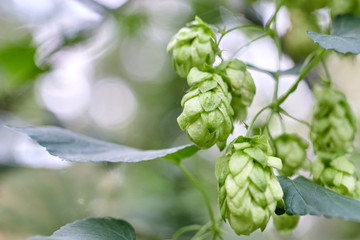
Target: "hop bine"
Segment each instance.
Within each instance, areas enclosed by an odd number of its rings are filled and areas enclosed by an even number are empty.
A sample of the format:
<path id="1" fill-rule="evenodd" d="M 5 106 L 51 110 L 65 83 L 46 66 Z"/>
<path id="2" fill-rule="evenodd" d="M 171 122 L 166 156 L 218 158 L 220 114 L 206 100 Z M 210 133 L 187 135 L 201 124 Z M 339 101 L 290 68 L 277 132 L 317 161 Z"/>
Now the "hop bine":
<path id="1" fill-rule="evenodd" d="M 358 180 L 358 174 L 354 165 L 348 158 L 346 155 L 319 152 L 312 165 L 313 181 L 327 187 L 340 194 L 348 196 L 353 198 L 360 199 L 360 186 Z"/>
<path id="2" fill-rule="evenodd" d="M 250 74 L 246 68 L 246 64 L 241 61 L 237 59 L 230 59 L 232 60 L 222 62 L 217 68 L 221 72 L 222 77 L 227 81 L 230 87 L 230 91 L 232 95 L 231 105 L 234 111 L 234 119 L 241 121 L 245 121 L 247 114 L 247 109 L 251 104 L 256 91 L 256 88 L 253 80 Z"/>
<path id="3" fill-rule="evenodd" d="M 282 168 L 281 159 L 271 156 L 271 149 L 265 136 L 245 137 L 240 136 L 229 145 L 226 154 L 217 159 L 216 166 L 216 174 L 219 184 L 219 203 L 222 216 L 224 220 L 227 218 L 233 230 L 239 235 L 241 234 L 248 235 L 258 229 L 264 230 L 268 222 L 270 217 L 275 211 L 277 202 L 282 199 L 283 193 L 278 180 L 273 172 L 272 167 Z"/>
<path id="4" fill-rule="evenodd" d="M 283 134 L 274 139 L 274 143 L 276 151 L 276 157 L 279 157 L 282 161 L 283 166 L 280 172 L 283 175 L 287 176 L 291 176 L 300 168 L 309 168 L 311 162 L 307 159 L 306 154 L 306 148 L 308 147 L 308 143 L 296 134 Z"/>
<path id="5" fill-rule="evenodd" d="M 193 85 L 188 92 L 182 99 L 181 104 L 183 108 L 183 111 L 177 120 L 182 130 L 186 130 L 190 139 L 198 146 L 201 148 L 208 148 L 213 146 L 216 142 L 221 151 L 225 147 L 227 138 L 233 129 L 233 121 L 232 119 L 233 111 L 230 104 L 231 100 L 231 95 L 228 91 L 227 85 L 223 80 L 221 76 L 215 73 L 201 71 L 194 67 L 190 72 L 187 79 L 189 86 Z"/>
<path id="6" fill-rule="evenodd" d="M 173 58 L 173 63 L 176 71 L 181 77 L 186 78 L 190 70 L 194 67 L 196 67 L 201 70 L 203 69 L 205 64 L 211 65 L 214 63 L 216 54 L 219 52 L 218 47 L 216 43 L 216 39 L 215 35 L 209 26 L 199 18 L 196 16 L 195 21 L 191 22 L 188 26 L 181 29 L 172 38 L 169 43 L 167 47 L 168 52 L 172 50 Z"/>
<path id="7" fill-rule="evenodd" d="M 317 87 L 314 89 L 315 101 L 313 112 L 313 118 L 310 131 L 310 137 L 313 144 L 315 153 L 319 151 L 326 152 L 347 152 L 352 146 L 356 128 L 356 120 L 348 103 L 347 103 L 345 95 L 341 92 L 329 87 Z"/>

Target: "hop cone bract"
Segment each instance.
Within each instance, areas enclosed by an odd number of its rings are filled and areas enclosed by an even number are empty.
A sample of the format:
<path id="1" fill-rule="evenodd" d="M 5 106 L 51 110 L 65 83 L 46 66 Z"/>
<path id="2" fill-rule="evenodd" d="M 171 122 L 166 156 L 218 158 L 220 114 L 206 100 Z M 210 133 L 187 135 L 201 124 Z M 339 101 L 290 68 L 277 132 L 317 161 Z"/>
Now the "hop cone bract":
<path id="1" fill-rule="evenodd" d="M 221 151 L 225 147 L 227 138 L 233 129 L 233 121 L 232 119 L 233 111 L 230 104 L 231 100 L 231 95 L 228 91 L 228 87 L 220 75 L 214 73 L 199 71 L 195 66 L 190 72 L 187 79 L 189 85 L 193 85 L 187 93 L 182 99 L 181 104 L 183 108 L 183 111 L 177 120 L 182 130 L 186 130 L 190 139 L 198 146 L 201 148 L 208 148 L 217 143 Z"/>
<path id="2" fill-rule="evenodd" d="M 186 78 L 191 68 L 196 67 L 202 70 L 205 64 L 211 65 L 214 63 L 216 54 L 218 52 L 218 48 L 215 42 L 215 36 L 213 32 L 207 24 L 203 22 L 200 18 L 196 17 L 195 21 L 191 22 L 188 26 L 181 29 L 173 36 L 169 43 L 167 47 L 167 52 L 173 50 L 173 60 L 174 66 L 176 71 L 181 77 Z"/>
<path id="3" fill-rule="evenodd" d="M 277 231 L 282 234 L 285 235 L 291 234 L 292 230 L 297 226 L 299 219 L 300 216 L 298 215 L 289 215 L 285 213 L 286 214 L 279 215 L 273 214 L 273 223 Z"/>
<path id="4" fill-rule="evenodd" d="M 234 119 L 241 121 L 245 120 L 247 115 L 247 109 L 251 104 L 256 91 L 256 88 L 253 80 L 250 74 L 246 68 L 246 64 L 241 61 L 237 59 L 233 59 L 231 60 L 222 62 L 218 67 L 219 71 L 223 72 L 223 77 L 226 79 L 230 86 L 230 91 L 232 95 L 232 100 L 231 105 L 234 111 Z"/>
<path id="5" fill-rule="evenodd" d="M 356 120 L 348 103 L 347 103 L 345 95 L 339 91 L 329 87 L 320 88 L 319 86 L 314 89 L 315 103 L 313 110 L 313 118 L 310 133 L 310 137 L 314 147 L 314 152 L 320 151 L 327 152 L 345 152 L 352 146 L 356 127 Z"/>
<path id="6" fill-rule="evenodd" d="M 346 155 L 338 155 L 326 153 L 319 152 L 317 156 L 312 164 L 312 169 L 313 177 L 314 181 L 322 185 L 327 187 L 340 194 L 355 198 L 360 200 L 360 187 L 358 181 L 358 174 L 354 165 L 352 161 L 350 161 Z"/>
<path id="7" fill-rule="evenodd" d="M 279 157 L 282 161 L 283 166 L 281 170 L 281 174 L 287 176 L 292 176 L 297 170 L 305 165 L 309 161 L 306 156 L 306 148 L 308 147 L 308 143 L 296 134 L 283 134 L 274 139 L 274 143 L 276 150 L 276 157 Z"/>
<path id="8" fill-rule="evenodd" d="M 241 136 L 230 144 L 227 153 L 219 158 L 216 163 L 216 175 L 219 182 L 219 203 L 221 212 L 223 219 L 228 219 L 233 230 L 239 235 L 241 234 L 248 235 L 260 228 L 264 230 L 268 222 L 270 217 L 274 212 L 278 201 L 282 199 L 283 193 L 278 180 L 273 172 L 272 167 L 281 168 L 281 160 L 277 158 L 270 156 L 271 151 L 265 136 L 258 136 L 250 138 Z"/>

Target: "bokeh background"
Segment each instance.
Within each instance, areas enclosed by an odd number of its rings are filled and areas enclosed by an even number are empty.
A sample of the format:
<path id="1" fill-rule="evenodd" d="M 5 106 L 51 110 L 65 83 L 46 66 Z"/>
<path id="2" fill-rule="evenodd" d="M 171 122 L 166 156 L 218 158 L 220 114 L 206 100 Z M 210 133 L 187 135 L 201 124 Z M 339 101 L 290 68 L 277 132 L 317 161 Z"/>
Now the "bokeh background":
<path id="1" fill-rule="evenodd" d="M 157 149 L 175 146 L 190 142 L 177 125 L 176 118 L 181 112 L 180 100 L 187 89 L 186 81 L 178 77 L 173 68 L 170 56 L 166 53 L 166 46 L 172 35 L 197 15 L 209 23 L 228 28 L 245 24 L 263 25 L 271 16 L 275 9 L 274 1 L 203 0 L 0 0 L 0 240 L 11 239 L 24 239 L 33 235 L 48 235 L 66 223 L 90 216 L 109 216 L 126 219 L 135 227 L 138 239 L 170 239 L 175 231 L 183 226 L 191 224 L 205 224 L 208 220 L 206 209 L 199 193 L 175 166 L 163 160 L 132 164 L 70 164 L 48 154 L 27 137 L 10 131 L 3 125 L 22 126 L 55 125 L 96 138 L 142 149 Z M 305 30 L 326 32 L 334 14 L 348 12 L 358 13 L 359 9 L 352 6 L 335 6 L 336 1 L 327 1 L 328 6 L 316 6 L 318 0 L 306 4 L 306 8 L 290 4 L 280 10 L 277 20 L 278 31 L 285 52 L 279 67 L 285 70 L 296 66 L 317 46 L 309 40 Z M 249 237 L 236 237 L 225 223 L 225 239 L 360 239 L 360 223 L 307 216 L 301 219 L 298 227 L 291 236 L 283 237 L 277 234 L 270 223 L 264 233 L 257 231 Z M 248 42 L 257 37 L 260 33 L 234 31 L 225 37 L 221 44 L 224 58 L 236 57 L 250 64 L 269 70 L 276 70 L 278 66 L 276 47 L 270 38 L 263 38 L 246 47 Z M 336 87 L 345 92 L 357 116 L 360 117 L 360 85 L 358 81 L 360 74 L 360 59 L 356 56 L 344 56 L 332 53 L 327 56 L 327 64 Z M 287 111 L 298 118 L 311 121 L 312 100 L 311 87 L 324 76 L 324 69 L 320 67 L 313 70 L 299 88 L 283 105 Z M 188 159 L 185 163 L 206 188 L 211 198 L 214 208 L 217 209 L 217 192 L 214 174 L 214 161 L 220 153 L 215 147 Z M 264 73 L 251 70 L 257 89 L 257 93 L 248 115 L 250 120 L 255 113 L 272 99 L 274 81 Z M 287 132 L 297 132 L 308 140 L 308 129 L 292 120 L 285 118 Z M 296 80 L 296 75 L 281 76 L 280 93 L 284 92 Z M 245 133 L 244 126 L 236 125 L 232 138 Z M 274 136 L 282 131 L 278 122 L 274 121 L 271 126 Z M 355 151 L 353 158 L 359 167 L 359 154 Z M 260 128 L 266 114 L 257 122 Z M 183 239 L 190 239 L 190 235 L 185 235 Z M 311 148 L 308 155 L 312 158 Z"/>

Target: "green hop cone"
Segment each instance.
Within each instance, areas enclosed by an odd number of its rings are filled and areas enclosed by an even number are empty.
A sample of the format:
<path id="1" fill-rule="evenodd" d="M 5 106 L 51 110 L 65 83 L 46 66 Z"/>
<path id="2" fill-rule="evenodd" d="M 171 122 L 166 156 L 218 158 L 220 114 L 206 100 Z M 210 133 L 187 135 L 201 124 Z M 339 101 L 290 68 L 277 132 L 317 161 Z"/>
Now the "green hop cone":
<path id="1" fill-rule="evenodd" d="M 232 100 L 231 105 L 234 111 L 234 119 L 241 121 L 245 121 L 247 114 L 247 109 L 251 104 L 256 91 L 256 88 L 253 80 L 250 74 L 246 68 L 246 64 L 236 58 L 231 60 L 223 62 L 216 68 L 221 71 L 224 79 L 228 82 L 230 87 L 230 91 L 232 95 Z"/>
<path id="2" fill-rule="evenodd" d="M 278 180 L 274 174 L 272 167 L 281 168 L 281 160 L 271 156 L 271 149 L 265 136 L 245 137 L 240 136 L 231 143 L 228 148 L 226 154 L 218 158 L 216 164 L 215 173 L 219 183 L 219 202 L 221 214 L 224 220 L 228 219 L 229 223 L 234 231 L 239 235 L 249 235 L 257 229 L 264 230 L 268 222 L 270 217 L 275 211 L 278 201 L 282 199 L 283 193 Z"/>
<path id="3" fill-rule="evenodd" d="M 167 52 L 173 50 L 173 60 L 174 66 L 176 71 L 181 77 L 186 78 L 190 70 L 194 67 L 202 70 L 205 64 L 211 65 L 214 63 L 216 54 L 219 51 L 215 40 L 215 35 L 209 26 L 199 18 L 196 16 L 195 21 L 191 22 L 188 26 L 181 29 L 173 36 L 169 43 L 167 47 Z"/>
<path id="4" fill-rule="evenodd" d="M 275 228 L 279 233 L 283 235 L 287 235 L 291 234 L 293 229 L 297 226 L 300 217 L 298 216 L 300 215 L 289 215 L 285 213 L 286 214 L 279 215 L 273 214 L 273 223 L 275 227 Z"/>
<path id="5" fill-rule="evenodd" d="M 322 185 L 327 187 L 340 194 L 359 199 L 360 188 L 358 180 L 358 174 L 354 165 L 348 158 L 346 155 L 324 153 L 320 151 L 312 164 L 312 170 L 314 182 Z"/>
<path id="6" fill-rule="evenodd" d="M 309 161 L 306 156 L 306 148 L 308 147 L 308 143 L 296 134 L 283 134 L 274 139 L 274 143 L 276 150 L 276 157 L 279 157 L 282 161 L 283 166 L 280 172 L 283 175 L 287 176 L 291 176 L 300 168 L 306 166 L 306 163 Z"/>
<path id="7" fill-rule="evenodd" d="M 201 71 L 194 67 L 190 72 L 187 79 L 189 86 L 193 85 L 187 93 L 182 99 L 181 104 L 183 108 L 183 111 L 177 120 L 182 130 L 186 130 L 189 137 L 195 144 L 201 148 L 208 148 L 212 146 L 216 143 L 221 151 L 226 145 L 226 141 L 233 129 L 233 111 L 230 104 L 231 100 L 231 95 L 228 91 L 228 87 L 220 75 L 214 73 Z"/>
<path id="8" fill-rule="evenodd" d="M 313 110 L 313 118 L 310 131 L 310 137 L 313 144 L 315 153 L 319 151 L 328 152 L 347 152 L 352 147 L 356 128 L 356 120 L 352 111 L 348 103 L 347 103 L 345 95 L 341 92 L 329 87 L 320 88 L 322 87 L 315 87 L 314 92 L 315 98 L 315 102 Z"/>

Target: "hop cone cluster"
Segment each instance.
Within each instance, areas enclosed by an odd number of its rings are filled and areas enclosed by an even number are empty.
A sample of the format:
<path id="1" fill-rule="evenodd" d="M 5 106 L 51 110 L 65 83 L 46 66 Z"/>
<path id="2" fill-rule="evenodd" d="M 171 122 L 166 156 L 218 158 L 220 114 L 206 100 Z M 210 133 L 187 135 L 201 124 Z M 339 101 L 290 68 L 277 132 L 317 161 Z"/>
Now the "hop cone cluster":
<path id="1" fill-rule="evenodd" d="M 222 216 L 224 220 L 227 218 L 233 230 L 239 235 L 241 234 L 248 235 L 258 229 L 264 230 L 268 222 L 270 217 L 274 212 L 278 201 L 282 199 L 283 193 L 280 185 L 276 177 L 273 172 L 272 167 L 281 168 L 281 160 L 277 158 L 270 156 L 271 150 L 265 136 L 258 136 L 250 138 L 241 136 L 230 144 L 227 153 L 219 158 L 216 163 L 216 176 L 219 182 L 219 203 Z"/>
<path id="2" fill-rule="evenodd" d="M 329 87 L 322 88 L 318 87 L 314 89 L 315 103 L 313 110 L 313 118 L 310 133 L 310 137 L 314 147 L 314 152 L 322 151 L 325 152 L 346 152 L 352 145 L 355 133 L 356 125 L 356 121 L 354 116 L 344 94 L 341 92 Z"/>
<path id="3" fill-rule="evenodd" d="M 186 130 L 189 137 L 195 144 L 201 148 L 208 148 L 212 146 L 216 143 L 221 150 L 225 147 L 227 138 L 233 129 L 233 121 L 232 119 L 233 111 L 230 104 L 231 102 L 231 95 L 228 91 L 228 87 L 220 75 L 214 73 L 201 71 L 194 67 L 190 72 L 187 79 L 189 86 L 193 85 L 187 93 L 182 99 L 181 104 L 183 108 L 183 111 L 177 120 L 182 130 Z"/>
<path id="4" fill-rule="evenodd" d="M 216 54 L 218 52 L 218 48 L 215 42 L 215 36 L 213 32 L 206 23 L 203 22 L 200 18 L 196 17 L 194 21 L 187 27 L 180 29 L 179 32 L 174 35 L 170 41 L 167 47 L 167 52 L 173 50 L 173 60 L 174 66 L 176 71 L 181 77 L 186 78 L 191 68 L 196 67 L 202 70 L 205 64 L 211 65 L 214 63 Z"/>
<path id="5" fill-rule="evenodd" d="M 326 153 L 319 153 L 315 159 L 312 165 L 312 169 L 313 177 L 314 181 L 331 189 L 340 194 L 355 198 L 360 200 L 360 187 L 358 181 L 358 177 L 356 169 L 353 163 L 348 159 L 346 155 L 337 155 Z"/>
<path id="6" fill-rule="evenodd" d="M 282 161 L 283 166 L 280 172 L 283 175 L 288 176 L 292 176 L 298 169 L 302 167 L 306 167 L 306 164 L 309 162 L 306 156 L 306 148 L 308 147 L 308 143 L 296 134 L 283 134 L 274 139 L 274 143 L 276 150 L 276 157 L 279 157 Z"/>
<path id="7" fill-rule="evenodd" d="M 273 214 L 273 223 L 277 231 L 282 234 L 285 235 L 291 234 L 292 230 L 297 226 L 300 216 L 298 215 L 289 215 L 285 213 L 286 214 L 279 215 Z"/>
<path id="8" fill-rule="evenodd" d="M 245 63 L 237 59 L 230 59 L 232 60 L 222 62 L 217 68 L 222 72 L 223 72 L 222 76 L 226 79 L 230 87 L 230 91 L 232 95 L 232 100 L 231 105 L 234 111 L 234 118 L 240 121 L 244 121 L 247 115 L 247 109 L 251 104 L 256 91 L 256 88 L 253 80 L 249 72 L 247 71 Z"/>

